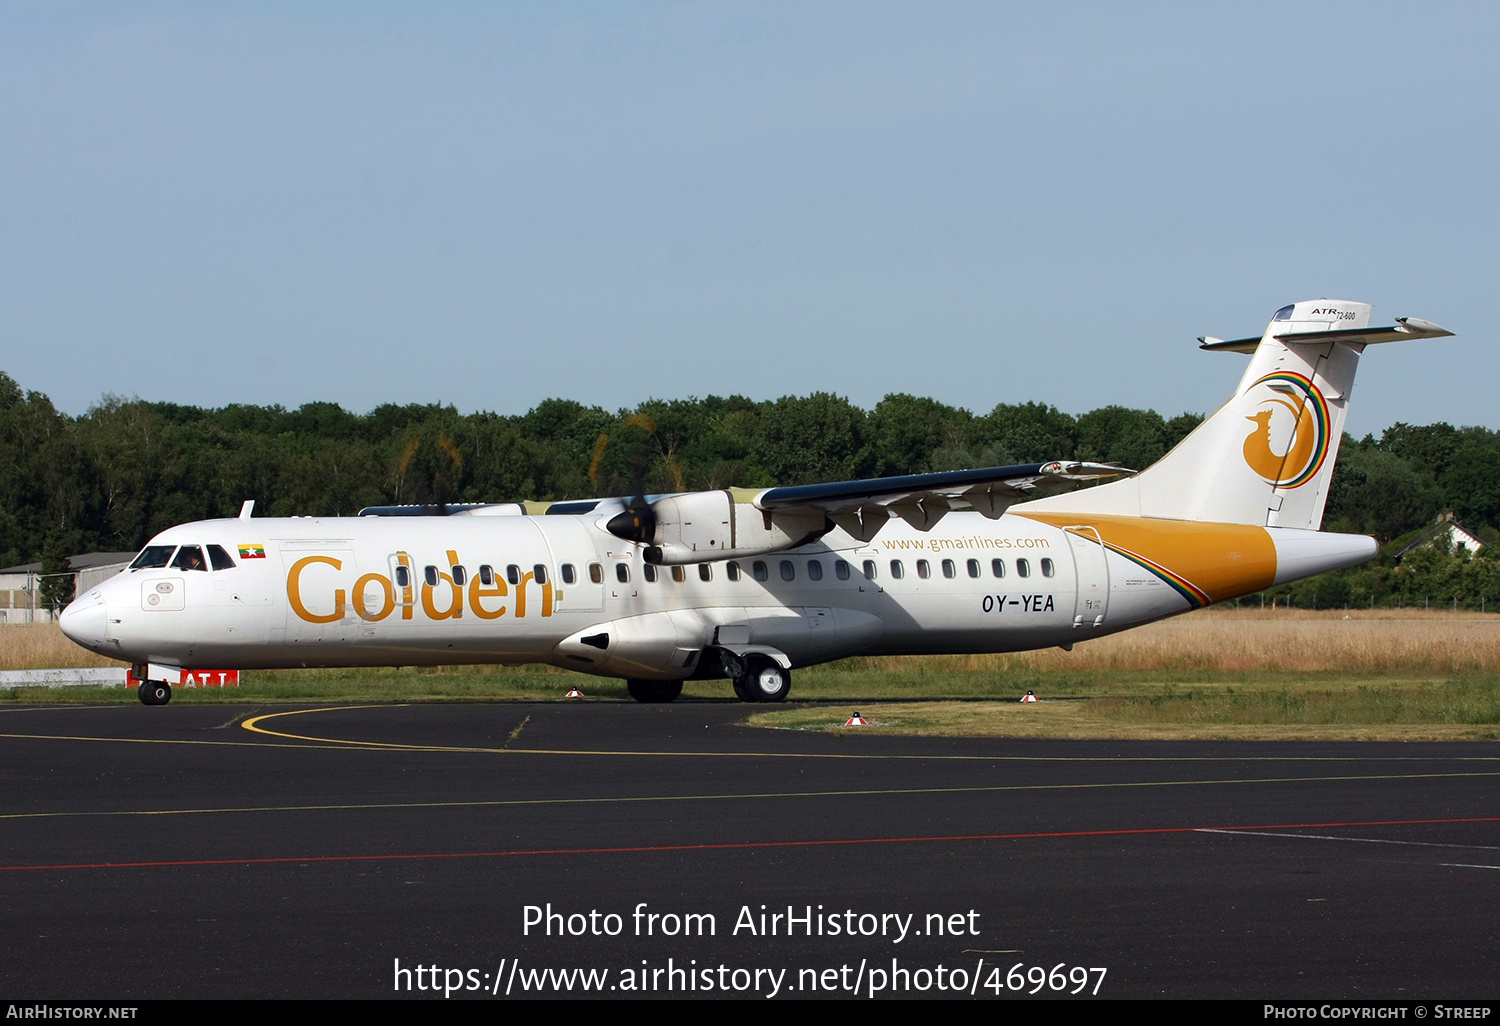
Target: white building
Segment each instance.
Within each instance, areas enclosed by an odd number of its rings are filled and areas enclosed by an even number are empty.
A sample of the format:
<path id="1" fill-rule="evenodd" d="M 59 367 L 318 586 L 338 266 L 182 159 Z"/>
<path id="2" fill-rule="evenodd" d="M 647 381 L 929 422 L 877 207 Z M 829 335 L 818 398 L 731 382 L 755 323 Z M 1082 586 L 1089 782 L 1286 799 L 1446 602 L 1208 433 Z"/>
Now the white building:
<path id="1" fill-rule="evenodd" d="M 1475 535 L 1456 520 L 1453 513 L 1442 514 L 1435 523 L 1398 551 L 1395 556 L 1398 560 L 1408 552 L 1422 545 L 1434 545 L 1454 554 L 1458 554 L 1466 550 L 1471 555 L 1484 547 L 1484 543 Z"/>

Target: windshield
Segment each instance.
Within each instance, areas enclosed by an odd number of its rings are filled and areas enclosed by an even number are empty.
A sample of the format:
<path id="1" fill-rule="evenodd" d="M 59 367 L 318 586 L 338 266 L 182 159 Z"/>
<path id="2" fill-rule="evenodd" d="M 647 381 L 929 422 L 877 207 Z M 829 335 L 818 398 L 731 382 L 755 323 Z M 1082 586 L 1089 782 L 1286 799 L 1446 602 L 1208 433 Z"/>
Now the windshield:
<path id="1" fill-rule="evenodd" d="M 1286 321 L 1291 319 L 1294 309 L 1294 305 L 1288 305 L 1276 311 L 1273 317 L 1273 321 Z"/>
<path id="2" fill-rule="evenodd" d="M 161 568 L 166 567 L 176 547 L 172 545 L 153 545 L 146 547 L 132 563 L 129 569 Z"/>
<path id="3" fill-rule="evenodd" d="M 207 571 L 207 567 L 201 547 L 196 545 L 185 545 L 180 548 L 176 557 L 171 564 L 172 568 L 195 571 Z"/>

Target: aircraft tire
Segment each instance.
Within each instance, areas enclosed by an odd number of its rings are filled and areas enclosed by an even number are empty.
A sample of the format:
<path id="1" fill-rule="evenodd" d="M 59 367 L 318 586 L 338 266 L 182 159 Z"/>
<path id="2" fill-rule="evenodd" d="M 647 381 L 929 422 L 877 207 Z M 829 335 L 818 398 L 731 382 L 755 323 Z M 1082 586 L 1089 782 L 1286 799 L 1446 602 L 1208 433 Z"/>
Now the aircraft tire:
<path id="1" fill-rule="evenodd" d="M 790 672 L 768 657 L 760 656 L 747 661 L 747 672 L 745 678 L 744 687 L 753 702 L 779 702 L 784 700 L 789 692 L 791 683 Z"/>
<path id="2" fill-rule="evenodd" d="M 641 703 L 659 703 L 672 702 L 680 696 L 683 686 L 680 680 L 663 681 L 657 680 L 642 680 L 632 679 L 627 681 L 627 688 L 632 698 Z"/>
<path id="3" fill-rule="evenodd" d="M 171 700 L 171 687 L 167 683 L 159 681 L 143 681 L 139 688 L 139 700 L 146 705 L 165 705 Z"/>

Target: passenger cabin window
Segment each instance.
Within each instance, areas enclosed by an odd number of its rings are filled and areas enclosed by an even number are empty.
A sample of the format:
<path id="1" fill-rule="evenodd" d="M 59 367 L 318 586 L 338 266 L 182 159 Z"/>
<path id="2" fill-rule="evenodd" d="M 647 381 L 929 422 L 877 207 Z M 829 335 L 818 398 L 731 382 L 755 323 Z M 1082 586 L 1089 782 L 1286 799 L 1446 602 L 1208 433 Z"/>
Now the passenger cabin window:
<path id="1" fill-rule="evenodd" d="M 1041 573 L 1045 577 L 1050 578 L 1055 575 L 1055 565 L 1053 560 L 1049 558 L 1043 558 L 1040 562 Z"/>
<path id="2" fill-rule="evenodd" d="M 767 564 L 763 561 L 757 560 L 752 563 L 753 573 L 755 580 L 762 582 L 767 581 L 769 576 Z"/>
<path id="3" fill-rule="evenodd" d="M 647 563 L 643 565 L 643 574 L 644 580 L 648 583 L 656 583 L 658 576 L 657 567 L 653 564 Z"/>
<path id="4" fill-rule="evenodd" d="M 864 560 L 862 569 L 865 577 L 870 580 L 874 580 L 877 575 L 877 566 L 874 560 Z"/>
<path id="5" fill-rule="evenodd" d="M 739 566 L 735 561 L 731 561 L 726 564 L 726 573 L 730 581 L 737 581 L 740 579 L 741 571 Z"/>
<path id="6" fill-rule="evenodd" d="M 1006 574 L 1005 562 L 1001 559 L 997 558 L 992 560 L 991 567 L 993 577 L 998 578 L 1004 578 Z"/>
<path id="7" fill-rule="evenodd" d="M 850 568 L 848 562 L 838 559 L 835 563 L 835 574 L 838 580 L 848 580 L 850 576 Z"/>
<path id="8" fill-rule="evenodd" d="M 680 565 L 674 565 L 671 569 L 671 575 L 674 582 L 682 584 L 685 580 L 685 569 Z"/>
<path id="9" fill-rule="evenodd" d="M 814 559 L 808 560 L 807 569 L 809 578 L 814 581 L 821 580 L 823 576 L 823 572 L 821 562 Z"/>
<path id="10" fill-rule="evenodd" d="M 220 571 L 233 569 L 237 566 L 224 548 L 216 544 L 211 544 L 207 548 L 213 570 Z"/>
<path id="11" fill-rule="evenodd" d="M 601 584 L 603 581 L 603 572 L 602 565 L 598 563 L 589 563 L 589 577 L 591 582 L 595 584 Z"/>
<path id="12" fill-rule="evenodd" d="M 533 576 L 536 583 L 546 585 L 548 578 L 548 574 L 547 569 L 544 565 L 536 564 L 533 569 Z"/>
<path id="13" fill-rule="evenodd" d="M 1030 566 L 1028 560 L 1023 558 L 1016 561 L 1016 570 L 1019 577 L 1026 578 L 1030 576 Z"/>
<path id="14" fill-rule="evenodd" d="M 943 576 L 948 579 L 954 579 L 956 576 L 956 567 L 954 561 L 946 558 L 942 563 Z"/>
<path id="15" fill-rule="evenodd" d="M 454 584 L 461 587 L 465 585 L 467 578 L 466 569 L 460 565 L 453 565 L 451 568 L 451 574 Z"/>
<path id="16" fill-rule="evenodd" d="M 487 588 L 493 586 L 495 578 L 493 568 L 488 564 L 480 566 L 478 572 L 481 585 Z M 402 583 L 400 580 L 402 568 L 397 568 L 398 584 Z"/>
<path id="17" fill-rule="evenodd" d="M 404 589 L 410 587 L 411 583 L 411 577 L 409 568 L 407 566 L 398 564 L 395 569 L 395 582 L 397 586 Z M 490 568 L 486 567 L 482 570 L 487 570 Z"/>
<path id="18" fill-rule="evenodd" d="M 706 563 L 702 563 L 698 565 L 698 575 L 700 580 L 706 582 L 710 581 L 712 577 L 712 571 L 710 565 Z"/>
<path id="19" fill-rule="evenodd" d="M 628 565 L 624 563 L 618 563 L 616 566 L 616 574 L 617 580 L 621 583 L 628 583 L 630 578 Z"/>
<path id="20" fill-rule="evenodd" d="M 978 579 L 981 574 L 981 570 L 979 561 L 974 559 L 968 559 L 966 565 L 968 577 Z"/>
<path id="21" fill-rule="evenodd" d="M 569 563 L 565 563 L 560 566 L 560 577 L 563 584 L 572 585 L 576 579 L 576 574 L 574 566 Z"/>
<path id="22" fill-rule="evenodd" d="M 925 580 L 930 578 L 931 574 L 930 563 L 924 559 L 918 560 L 916 566 L 918 577 Z"/>
<path id="23" fill-rule="evenodd" d="M 131 564 L 130 570 L 163 568 L 167 566 L 175 549 L 174 545 L 157 545 L 146 547 Z"/>
<path id="24" fill-rule="evenodd" d="M 196 545 L 185 545 L 180 548 L 171 564 L 171 568 L 188 571 L 207 571 L 208 568 L 201 547 Z"/>
<path id="25" fill-rule="evenodd" d="M 785 581 L 791 581 L 795 579 L 795 569 L 792 560 L 780 560 L 779 570 L 781 579 Z"/>
<path id="26" fill-rule="evenodd" d="M 429 565 L 424 568 L 424 579 L 427 585 L 434 587 L 438 584 L 438 570 L 434 565 Z"/>
<path id="27" fill-rule="evenodd" d="M 893 579 L 901 579 L 904 575 L 904 566 L 900 560 L 890 560 L 890 571 Z"/>
<path id="28" fill-rule="evenodd" d="M 519 585 L 521 577 L 519 567 L 514 564 L 509 564 L 506 569 L 506 576 L 509 583 L 514 586 Z"/>

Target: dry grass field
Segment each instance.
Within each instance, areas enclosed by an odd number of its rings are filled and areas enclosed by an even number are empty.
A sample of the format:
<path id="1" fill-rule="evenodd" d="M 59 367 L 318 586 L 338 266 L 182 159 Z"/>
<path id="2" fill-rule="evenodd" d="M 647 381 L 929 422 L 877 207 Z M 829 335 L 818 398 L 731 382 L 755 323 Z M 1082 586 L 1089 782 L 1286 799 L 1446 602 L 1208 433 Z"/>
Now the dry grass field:
<path id="1" fill-rule="evenodd" d="M 73 643 L 54 624 L 13 624 L 0 626 L 0 670 L 126 666 L 122 662 L 105 659 Z"/>
<path id="2" fill-rule="evenodd" d="M 1420 610 L 1320 611 L 1212 608 L 1080 644 L 1071 653 L 1055 648 L 1014 654 L 943 657 L 881 657 L 852 661 L 873 669 L 902 670 L 920 662 L 930 671 L 1055 672 L 1183 671 L 1372 674 L 1450 674 L 1455 672 L 1500 670 L 1500 614 L 1425 612 Z"/>

